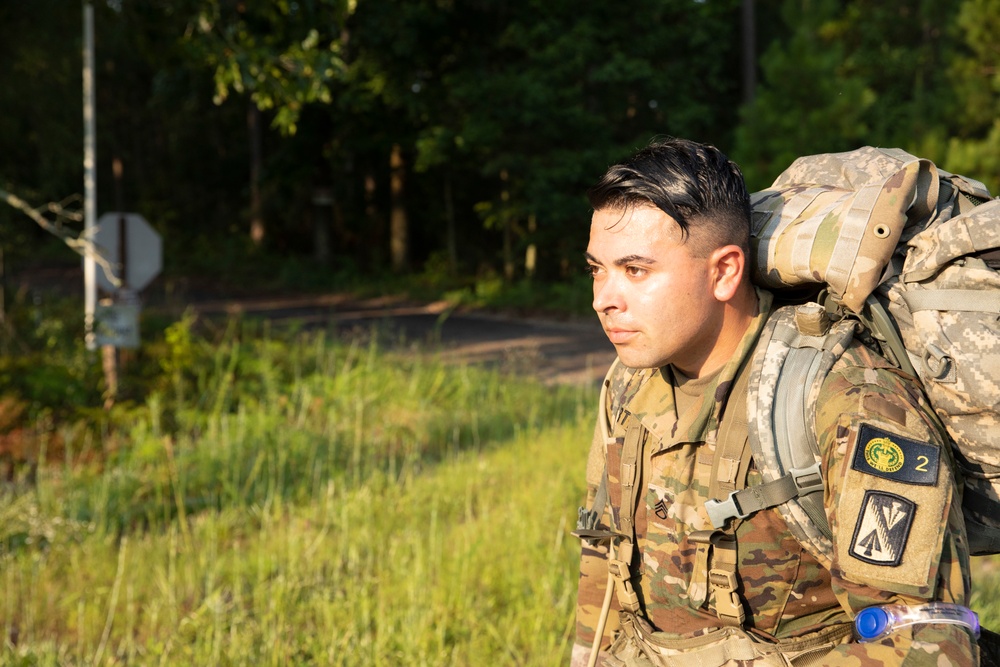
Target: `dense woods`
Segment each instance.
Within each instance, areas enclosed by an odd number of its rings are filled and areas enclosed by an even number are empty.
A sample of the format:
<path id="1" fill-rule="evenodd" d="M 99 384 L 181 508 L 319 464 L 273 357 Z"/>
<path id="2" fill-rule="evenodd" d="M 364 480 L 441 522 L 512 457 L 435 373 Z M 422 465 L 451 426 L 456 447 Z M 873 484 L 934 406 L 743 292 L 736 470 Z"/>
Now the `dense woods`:
<path id="1" fill-rule="evenodd" d="M 304 284 L 313 269 L 359 278 L 387 272 L 563 281 L 578 270 L 588 212 L 583 191 L 612 162 L 663 133 L 714 143 L 743 164 L 752 188 L 763 188 L 797 155 L 874 145 L 899 146 L 987 182 L 995 192 L 1000 181 L 1000 0 L 639 0 L 623 5 L 546 0 L 93 0 L 96 19 L 98 211 L 139 211 L 163 234 L 166 270 L 244 276 L 274 259 L 294 260 Z M 0 187 L 35 205 L 66 200 L 82 191 L 81 4 L 60 0 L 1 3 Z M 10 264 L 37 262 L 43 232 L 14 207 L 1 206 L 0 244 Z M 75 261 L 63 247 L 51 259 Z"/>

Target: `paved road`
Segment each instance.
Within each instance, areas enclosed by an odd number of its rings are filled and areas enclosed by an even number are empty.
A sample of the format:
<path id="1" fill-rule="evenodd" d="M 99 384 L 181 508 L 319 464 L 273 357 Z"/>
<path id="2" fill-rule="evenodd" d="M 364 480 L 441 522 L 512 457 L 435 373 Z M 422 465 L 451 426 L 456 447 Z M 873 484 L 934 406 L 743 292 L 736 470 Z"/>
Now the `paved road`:
<path id="1" fill-rule="evenodd" d="M 197 304 L 196 309 L 201 314 L 241 313 L 246 317 L 260 317 L 275 321 L 294 321 L 304 326 L 334 327 L 344 336 L 367 337 L 377 335 L 379 340 L 392 347 L 414 346 L 434 351 L 447 361 L 494 364 L 508 370 L 532 374 L 548 383 L 599 383 L 615 355 L 613 348 L 595 319 L 578 322 L 517 318 L 474 312 L 450 312 L 446 303 L 411 303 L 392 298 L 355 300 L 340 294 L 313 297 L 229 301 L 221 300 Z"/>

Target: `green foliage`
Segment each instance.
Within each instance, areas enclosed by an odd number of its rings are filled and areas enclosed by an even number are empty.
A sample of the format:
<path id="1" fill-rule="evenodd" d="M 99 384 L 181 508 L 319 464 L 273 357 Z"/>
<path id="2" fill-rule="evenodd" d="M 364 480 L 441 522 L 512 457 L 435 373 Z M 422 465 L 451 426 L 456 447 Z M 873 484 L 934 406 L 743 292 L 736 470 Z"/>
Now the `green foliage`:
<path id="1" fill-rule="evenodd" d="M 962 101 L 952 125 L 953 133 L 948 144 L 946 167 L 950 170 L 970 175 L 984 181 L 994 194 L 1000 193 L 1000 98 L 1000 50 L 996 47 L 1000 40 L 1000 3 L 995 0 L 968 0 L 963 3 L 956 22 L 956 33 L 962 36 L 965 49 L 952 63 L 950 73 L 959 97 Z"/>
<path id="2" fill-rule="evenodd" d="M 997 7 L 980 0 L 962 2 L 958 13 L 955 4 L 916 0 L 887 4 L 856 0 L 849 2 L 785 0 L 782 18 L 788 34 L 777 36 L 760 59 L 763 81 L 752 104 L 744 108 L 733 157 L 743 166 L 752 190 L 763 189 L 798 156 L 814 153 L 849 150 L 865 145 L 896 146 L 930 159 L 949 170 L 991 181 L 997 172 L 994 122 L 999 89 L 989 83 L 990 62 L 995 62 L 995 39 L 990 38 Z"/>
<path id="3" fill-rule="evenodd" d="M 743 121 L 737 131 L 737 144 L 733 157 L 742 167 L 751 190 L 760 190 L 767 186 L 780 171 L 801 155 L 849 149 L 864 141 L 869 131 L 865 114 L 875 101 L 875 95 L 864 78 L 845 73 L 846 49 L 839 34 L 838 20 L 841 3 L 831 0 L 803 3 L 798 0 L 786 0 L 783 18 L 787 25 L 796 26 L 788 39 L 775 41 L 760 59 L 765 81 L 751 105 L 744 109 Z"/>
<path id="4" fill-rule="evenodd" d="M 312 103 L 330 104 L 332 100 L 331 86 L 344 74 L 346 68 L 342 54 L 343 47 L 336 32 L 353 11 L 354 1 L 340 0 L 302 3 L 285 1 L 236 5 L 235 9 L 218 0 L 206 0 L 201 2 L 187 39 L 193 55 L 214 72 L 215 93 L 213 99 L 217 105 L 226 100 L 231 91 L 248 95 L 261 111 L 274 110 L 272 125 L 287 134 L 295 134 L 303 106 Z M 323 34 L 316 28 L 317 24 L 324 26 Z"/>
<path id="5" fill-rule="evenodd" d="M 998 187 L 1000 131 L 997 126 L 996 0 L 872 2 L 868 0 L 792 0 L 756 2 L 759 86 L 752 104 L 741 106 L 742 32 L 738 0 L 691 2 L 643 0 L 628 7 L 531 0 L 467 3 L 414 0 L 320 0 L 253 3 L 224 0 L 153 0 L 96 3 L 99 210 L 139 210 L 164 236 L 167 278 L 201 272 L 204 281 L 246 284 L 254 275 L 278 279 L 308 289 L 327 287 L 349 273 L 377 280 L 390 258 L 392 214 L 407 213 L 410 264 L 418 274 L 432 257 L 448 257 L 448 272 L 465 285 L 490 272 L 517 280 L 563 281 L 583 248 L 588 211 L 583 191 L 614 161 L 664 133 L 715 143 L 742 163 L 753 190 L 764 187 L 796 157 L 809 153 L 852 149 L 863 144 L 898 146 Z M 9 74 L 2 101 L 0 183 L 30 202 L 62 201 L 80 190 L 79 12 L 60 11 L 52 0 L 7 4 L 0 11 L 8 35 L 0 49 Z M 38 242 L 40 233 L 25 216 L 0 207 L 0 245 L 10 269 L 67 249 Z M 264 241 L 251 242 L 246 232 L 248 217 L 266 222 Z M 258 108 L 276 131 L 251 132 Z M 538 258 L 530 272 L 524 258 L 530 246 Z M 403 160 L 392 173 L 390 154 Z"/>
<path id="6" fill-rule="evenodd" d="M 166 347 L 173 362 L 189 356 L 184 397 L 164 389 L 140 406 L 120 411 L 97 447 L 105 456 L 95 465 L 77 457 L 88 446 L 83 437 L 67 439 L 67 465 L 44 468 L 34 493 L 0 495 L 0 568 L 5 578 L 0 597 L 0 630 L 19 639 L 0 648 L 3 664 L 103 663 L 102 655 L 137 664 L 479 664 L 487 655 L 491 664 L 547 665 L 566 661 L 571 641 L 578 546 L 567 534 L 582 490 L 581 444 L 589 439 L 593 389 L 555 389 L 486 369 L 441 364 L 431 354 L 402 357 L 370 347 L 329 342 L 321 332 L 281 335 L 238 322 L 219 337 L 205 337 L 178 322 Z"/>
<path id="7" fill-rule="evenodd" d="M 86 408 L 100 403 L 101 390 L 100 367 L 94 363 L 94 356 L 85 349 L 83 341 L 83 314 L 77 302 L 56 297 L 43 299 L 40 295 L 36 302 L 17 300 L 7 306 L 4 325 L 0 330 L 0 380 L 4 395 L 13 397 L 28 408 L 23 415 L 27 421 L 6 426 L 26 426 L 47 417 L 72 423 Z"/>

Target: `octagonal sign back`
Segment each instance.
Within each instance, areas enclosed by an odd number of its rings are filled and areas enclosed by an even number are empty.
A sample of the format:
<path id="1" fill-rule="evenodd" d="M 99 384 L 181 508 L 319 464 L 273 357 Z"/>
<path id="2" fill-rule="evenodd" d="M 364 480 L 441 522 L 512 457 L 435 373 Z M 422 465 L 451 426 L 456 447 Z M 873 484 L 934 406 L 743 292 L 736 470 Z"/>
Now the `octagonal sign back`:
<path id="1" fill-rule="evenodd" d="M 109 212 L 100 216 L 97 222 L 97 228 L 94 239 L 104 256 L 109 261 L 124 283 L 119 289 L 106 277 L 102 267 L 98 266 L 96 270 L 98 287 L 113 294 L 123 288 L 138 292 L 147 286 L 162 270 L 162 242 L 160 236 L 140 214 L 133 213 Z M 120 275 L 124 260 L 124 275 Z"/>

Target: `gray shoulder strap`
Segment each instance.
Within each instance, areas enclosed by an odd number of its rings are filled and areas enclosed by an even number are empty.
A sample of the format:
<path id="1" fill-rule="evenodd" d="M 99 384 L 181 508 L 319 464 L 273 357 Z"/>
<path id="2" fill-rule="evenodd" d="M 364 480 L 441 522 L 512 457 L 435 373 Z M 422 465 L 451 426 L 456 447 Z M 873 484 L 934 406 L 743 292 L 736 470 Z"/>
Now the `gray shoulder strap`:
<path id="1" fill-rule="evenodd" d="M 831 326 L 825 309 L 816 303 L 780 308 L 768 319 L 753 356 L 747 399 L 749 445 L 764 481 L 759 485 L 732 492 L 725 500 L 709 502 L 706 506 L 714 525 L 720 527 L 733 517 L 743 518 L 762 509 L 773 507 L 780 513 L 797 539 L 826 565 L 830 564 L 832 553 L 831 533 L 823 504 L 823 483 L 818 445 L 813 428 L 819 389 L 833 365 L 853 339 L 855 324 L 853 320 L 842 320 Z"/>

